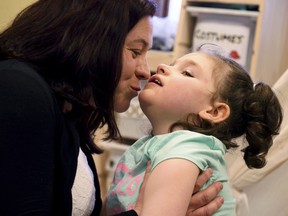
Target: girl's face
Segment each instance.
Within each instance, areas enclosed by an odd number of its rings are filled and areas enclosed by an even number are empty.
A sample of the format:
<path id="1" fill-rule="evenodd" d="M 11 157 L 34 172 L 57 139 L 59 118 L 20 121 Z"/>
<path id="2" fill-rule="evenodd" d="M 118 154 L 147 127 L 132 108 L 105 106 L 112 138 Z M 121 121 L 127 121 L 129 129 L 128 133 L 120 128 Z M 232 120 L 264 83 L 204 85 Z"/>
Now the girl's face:
<path id="1" fill-rule="evenodd" d="M 150 71 L 147 62 L 146 58 L 146 54 L 152 45 L 152 28 L 153 30 L 152 22 L 152 18 L 148 16 L 141 19 L 128 34 L 126 38 L 124 47 L 123 52 L 123 62 L 122 71 L 119 83 L 116 89 L 114 103 L 114 110 L 117 112 L 122 112 L 126 111 L 129 107 L 131 99 L 137 96 L 140 89 L 140 80 L 147 80 L 150 76 Z"/>
<path id="2" fill-rule="evenodd" d="M 164 133 L 174 122 L 181 120 L 191 113 L 198 114 L 201 110 L 211 109 L 211 102 L 212 94 L 215 89 L 212 74 L 215 63 L 212 58 L 204 54 L 198 53 L 191 53 L 180 58 L 173 64 L 169 66 L 162 64 L 158 66 L 157 73 L 150 78 L 147 84 L 139 95 L 139 100 L 142 109 L 152 123 L 153 131 L 157 130 L 155 127 L 165 128 Z"/>

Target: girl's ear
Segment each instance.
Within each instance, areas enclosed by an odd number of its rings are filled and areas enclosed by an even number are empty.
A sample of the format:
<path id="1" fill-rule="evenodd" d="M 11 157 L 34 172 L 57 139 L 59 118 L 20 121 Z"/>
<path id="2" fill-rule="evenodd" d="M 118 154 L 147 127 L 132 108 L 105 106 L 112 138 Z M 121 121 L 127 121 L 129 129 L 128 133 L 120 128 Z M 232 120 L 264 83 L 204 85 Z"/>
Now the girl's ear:
<path id="1" fill-rule="evenodd" d="M 209 108 L 211 109 L 206 109 L 199 112 L 199 116 L 203 119 L 207 120 L 214 123 L 218 123 L 223 121 L 229 117 L 230 115 L 230 108 L 228 105 L 228 104 L 221 102 L 216 102 L 213 107 Z"/>

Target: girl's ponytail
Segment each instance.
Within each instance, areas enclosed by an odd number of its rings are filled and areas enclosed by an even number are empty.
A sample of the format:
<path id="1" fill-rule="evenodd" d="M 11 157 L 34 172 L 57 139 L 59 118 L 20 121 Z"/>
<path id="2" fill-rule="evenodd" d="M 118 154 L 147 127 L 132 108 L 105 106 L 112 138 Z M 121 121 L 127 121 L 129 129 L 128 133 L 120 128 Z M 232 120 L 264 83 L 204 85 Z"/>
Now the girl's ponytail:
<path id="1" fill-rule="evenodd" d="M 256 85 L 254 85 L 254 90 L 251 94 L 247 95 L 246 99 L 243 105 L 243 117 L 246 123 L 246 139 L 248 143 L 247 147 L 243 149 L 244 155 L 244 159 L 246 163 L 249 168 L 261 168 L 265 166 L 266 162 L 265 156 L 267 155 L 268 151 L 271 146 L 273 142 L 273 136 L 278 134 L 281 123 L 283 118 L 280 104 L 275 94 L 269 86 L 263 83 L 259 83 Z"/>

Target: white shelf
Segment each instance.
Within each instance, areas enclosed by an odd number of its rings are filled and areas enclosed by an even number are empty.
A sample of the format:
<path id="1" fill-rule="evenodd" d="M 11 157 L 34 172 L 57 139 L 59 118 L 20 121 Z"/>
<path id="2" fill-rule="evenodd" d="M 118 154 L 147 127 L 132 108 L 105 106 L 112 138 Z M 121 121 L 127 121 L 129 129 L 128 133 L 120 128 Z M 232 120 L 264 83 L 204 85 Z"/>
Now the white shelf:
<path id="1" fill-rule="evenodd" d="M 219 3 L 236 4 L 241 4 L 254 5 L 258 5 L 262 3 L 262 0 L 187 0 L 187 2 L 200 2 L 204 3 L 202 2 L 211 3 Z"/>
<path id="2" fill-rule="evenodd" d="M 234 9 L 213 8 L 203 7 L 193 6 L 189 6 L 185 9 L 190 13 L 191 16 L 197 16 L 200 14 L 217 14 L 224 15 L 241 16 L 250 17 L 254 19 L 258 18 L 259 12 L 255 11 L 238 10 Z"/>
<path id="3" fill-rule="evenodd" d="M 255 22 L 255 33 L 253 39 L 253 43 L 250 47 L 252 50 L 252 54 L 250 64 L 249 71 L 254 82 L 262 81 L 270 85 L 274 84 L 288 67 L 288 63 L 287 59 L 288 53 L 288 28 L 285 22 L 288 15 L 287 10 L 288 4 L 288 0 L 182 0 L 180 18 L 174 46 L 173 59 L 175 59 L 183 55 L 191 46 L 191 38 L 193 38 L 193 30 L 201 13 L 206 13 L 203 15 L 215 14 L 229 14 L 231 17 L 234 16 L 238 18 L 250 19 Z M 201 5 L 200 3 L 211 3 L 251 5 L 257 7 L 256 11 L 245 10 L 228 8 L 229 9 L 217 8 L 202 8 L 205 4 Z M 199 3 L 199 8 L 194 3 Z"/>

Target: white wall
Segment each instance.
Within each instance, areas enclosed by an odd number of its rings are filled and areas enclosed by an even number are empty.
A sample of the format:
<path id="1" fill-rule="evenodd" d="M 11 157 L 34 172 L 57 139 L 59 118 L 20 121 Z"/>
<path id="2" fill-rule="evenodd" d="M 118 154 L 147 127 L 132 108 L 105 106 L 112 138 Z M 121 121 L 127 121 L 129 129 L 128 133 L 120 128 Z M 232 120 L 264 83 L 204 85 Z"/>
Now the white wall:
<path id="1" fill-rule="evenodd" d="M 169 4 L 169 8 L 168 15 L 170 19 L 178 23 L 180 14 L 180 12 L 182 1 L 178 0 L 170 0 Z"/>

